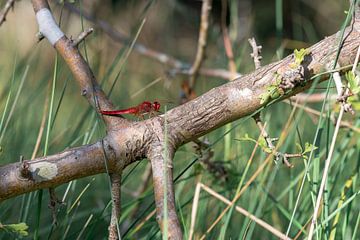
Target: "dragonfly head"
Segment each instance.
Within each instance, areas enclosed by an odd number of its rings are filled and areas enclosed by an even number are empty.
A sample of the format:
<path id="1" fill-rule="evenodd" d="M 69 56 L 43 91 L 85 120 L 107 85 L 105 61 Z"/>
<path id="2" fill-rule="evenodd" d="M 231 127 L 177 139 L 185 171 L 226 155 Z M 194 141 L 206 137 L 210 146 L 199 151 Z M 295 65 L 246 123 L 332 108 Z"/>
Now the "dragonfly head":
<path id="1" fill-rule="evenodd" d="M 153 107 L 155 111 L 159 111 L 160 107 L 160 103 L 156 101 L 153 102 Z"/>

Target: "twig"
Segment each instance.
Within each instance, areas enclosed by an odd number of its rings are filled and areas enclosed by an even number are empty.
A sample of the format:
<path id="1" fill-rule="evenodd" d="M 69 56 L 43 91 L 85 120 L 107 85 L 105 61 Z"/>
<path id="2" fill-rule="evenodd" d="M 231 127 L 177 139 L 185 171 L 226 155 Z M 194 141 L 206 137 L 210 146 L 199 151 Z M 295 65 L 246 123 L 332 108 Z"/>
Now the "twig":
<path id="1" fill-rule="evenodd" d="M 134 46 L 134 50 L 138 53 L 144 56 L 148 57 L 173 68 L 168 70 L 170 75 L 174 75 L 178 74 L 189 75 L 190 73 L 189 69 L 191 65 L 190 63 L 184 62 L 165 53 L 149 48 L 142 44 L 136 43 Z M 115 41 L 123 44 L 127 44 L 131 42 L 128 37 L 112 27 L 109 23 L 103 20 L 99 20 L 90 14 L 82 10 L 81 14 L 85 19 L 93 23 L 97 27 L 104 31 L 107 35 Z M 224 69 L 199 68 L 199 74 L 205 76 L 225 79 L 229 79 L 234 78 L 234 75 L 230 72 Z M 80 16 L 80 10 L 73 5 L 65 1 L 64 4 L 65 8 L 74 13 Z M 236 73 L 235 78 L 242 76 L 240 73 Z"/>
<path id="2" fill-rule="evenodd" d="M 37 138 L 33 152 L 31 156 L 31 160 L 35 158 L 40 147 L 41 143 L 42 136 L 44 131 L 47 117 L 49 108 L 49 101 L 51 85 L 51 81 L 48 81 L 47 91 L 43 109 L 43 113 Z"/>
<path id="3" fill-rule="evenodd" d="M 8 0 L 5 5 L 1 13 L 0 14 L 0 26 L 6 21 L 6 17 L 11 8 L 13 8 L 15 0 Z"/>
<path id="4" fill-rule="evenodd" d="M 56 205 L 59 204 L 63 204 L 63 202 L 59 199 L 58 199 L 56 195 L 55 190 L 54 188 L 49 188 L 49 194 L 50 198 L 48 206 L 50 208 L 52 215 L 52 221 L 53 219 L 52 225 L 57 225 L 57 218 Z"/>
<path id="5" fill-rule="evenodd" d="M 228 60 L 228 66 L 229 70 L 233 75 L 232 77 L 227 80 L 233 80 L 237 77 L 236 74 L 237 74 L 235 61 L 234 60 L 234 56 L 232 48 L 232 46 L 230 38 L 226 24 L 227 12 L 227 4 L 228 0 L 222 0 L 221 4 L 222 2 L 221 8 L 222 6 L 221 13 L 221 28 L 223 37 L 225 52 L 227 56 Z"/>
<path id="6" fill-rule="evenodd" d="M 206 231 L 206 233 L 204 233 L 200 239 L 202 240 L 206 238 L 206 234 L 210 233 L 210 232 L 222 218 L 225 214 L 236 202 L 250 185 L 257 177 L 263 170 L 268 163 L 269 163 L 272 158 L 271 154 L 270 153 L 265 160 L 258 168 L 252 176 L 245 184 L 232 200 L 230 205 L 229 205 L 224 209 L 213 223 Z M 291 123 L 293 122 L 292 119 L 295 113 L 295 108 L 294 108 L 291 113 L 285 126 L 281 136 L 276 147 L 276 150 L 281 145 L 288 133 L 290 128 Z M 255 155 L 255 151 L 258 145 L 258 143 L 257 143 L 253 151 L 249 161 L 253 160 L 252 159 Z"/>
<path id="7" fill-rule="evenodd" d="M 193 64 L 189 72 L 190 72 L 190 80 L 189 84 L 191 89 L 194 87 L 196 78 L 197 78 L 199 71 L 204 59 L 206 46 L 207 44 L 207 36 L 209 24 L 209 17 L 211 8 L 212 0 L 203 0 L 202 5 L 201 14 L 201 18 L 199 34 L 197 50 L 195 59 Z"/>
<path id="8" fill-rule="evenodd" d="M 73 45 L 74 47 L 78 47 L 78 46 L 86 37 L 92 33 L 94 29 L 92 28 L 88 28 L 90 29 L 85 30 L 81 33 L 80 33 L 78 37 L 74 42 L 73 40 Z"/>
<path id="9" fill-rule="evenodd" d="M 82 95 L 87 98 L 88 102 L 99 112 L 102 109 L 114 110 L 114 107 L 97 82 L 93 73 L 89 66 L 77 48 L 73 46 L 72 41 L 66 37 L 55 21 L 49 6 L 46 0 L 32 0 L 33 5 L 39 27 L 40 33 L 47 38 L 50 43 L 54 46 L 57 51 L 63 58 L 73 74 L 75 79 L 80 86 Z M 128 121 L 122 118 L 110 119 L 110 117 L 104 116 L 103 119 L 107 124 L 108 130 L 121 122 L 125 122 Z"/>
<path id="10" fill-rule="evenodd" d="M 321 116 L 327 118 L 327 114 L 325 113 L 321 114 L 321 112 L 309 107 L 304 106 L 297 103 L 291 103 L 288 101 L 283 101 L 287 103 L 295 106 L 302 109 L 308 113 L 317 116 Z M 349 122 L 347 121 L 343 121 L 342 119 L 341 123 L 341 127 L 348 128 L 354 131 L 355 132 L 360 133 L 360 128 L 358 128 L 354 126 Z M 336 124 L 337 120 L 334 116 L 330 116 L 330 120 L 334 123 L 334 125 Z"/>
<path id="11" fill-rule="evenodd" d="M 197 211 L 198 206 L 199 202 L 201 188 L 201 184 L 199 181 L 196 186 L 194 195 L 193 200 L 192 210 L 191 215 L 191 219 L 189 235 L 189 240 L 192 240 L 194 233 L 196 219 Z"/>
<path id="12" fill-rule="evenodd" d="M 292 100 L 299 103 L 313 103 L 322 102 L 326 97 L 326 93 L 316 93 L 309 95 L 310 94 L 301 93 L 289 98 Z M 334 94 L 327 97 L 327 100 L 336 101 L 337 99 L 337 95 Z"/>
<path id="13" fill-rule="evenodd" d="M 274 147 L 273 142 L 278 140 L 278 138 L 271 138 L 267 132 L 262 122 L 260 112 L 258 114 L 254 115 L 254 119 L 260 131 L 266 142 L 268 147 L 272 152 L 274 156 L 274 159 L 276 162 L 281 159 L 284 164 L 289 168 L 295 167 L 287 160 L 290 158 L 294 158 L 303 156 L 300 154 L 294 154 L 282 153 L 276 150 L 275 149 L 275 145 Z M 253 51 L 252 50 L 251 56 L 254 60 L 255 68 L 258 69 L 261 67 L 261 60 L 262 58 L 260 54 L 261 52 L 262 47 L 257 45 L 255 38 L 250 38 L 252 39 L 248 39 Z"/>
<path id="14" fill-rule="evenodd" d="M 246 210 L 238 206 L 235 206 L 236 211 L 237 211 L 250 219 L 279 238 L 283 240 L 283 239 L 287 240 L 291 239 L 281 232 L 266 222 L 261 219 L 260 219 Z M 228 205 L 231 205 L 232 203 L 231 201 L 219 194 L 204 184 L 200 183 L 198 183 L 199 186 L 207 192 L 216 198 Z M 195 201 L 195 196 L 194 199 Z"/>
<path id="15" fill-rule="evenodd" d="M 255 40 L 255 38 L 250 38 L 248 40 L 251 46 L 253 51 L 252 50 L 251 57 L 253 58 L 255 66 L 255 69 L 257 69 L 261 67 L 261 62 L 262 56 L 260 55 L 262 47 L 263 46 L 258 46 Z"/>

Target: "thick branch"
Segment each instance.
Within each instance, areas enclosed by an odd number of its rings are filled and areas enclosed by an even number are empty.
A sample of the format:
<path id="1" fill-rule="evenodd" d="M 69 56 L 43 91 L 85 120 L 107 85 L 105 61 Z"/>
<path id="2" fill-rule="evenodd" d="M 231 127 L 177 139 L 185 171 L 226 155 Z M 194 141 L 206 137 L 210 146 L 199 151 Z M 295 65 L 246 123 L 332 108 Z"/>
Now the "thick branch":
<path id="1" fill-rule="evenodd" d="M 171 137 L 176 145 L 181 145 L 205 134 L 227 123 L 251 114 L 265 105 L 260 103 L 260 95 L 265 92 L 270 85 L 275 83 L 278 76 L 286 75 L 291 69 L 291 63 L 295 62 L 292 54 L 281 61 L 265 66 L 237 80 L 213 89 L 199 97 L 167 112 L 167 122 Z M 304 62 L 305 68 L 304 76 L 299 80 L 299 84 L 278 100 L 287 98 L 310 87 L 313 82 L 312 77 L 325 71 L 326 67 L 329 63 L 334 61 L 337 50 L 338 42 L 337 33 L 326 38 L 309 49 L 311 53 Z M 360 35 L 358 31 L 349 32 L 351 28 L 347 28 L 346 35 L 347 37 L 340 52 L 339 63 L 342 67 L 353 63 L 356 53 L 356 48 L 360 42 Z M 321 76 L 322 81 L 328 78 L 330 74 L 325 74 Z"/>
<path id="2" fill-rule="evenodd" d="M 0 167 L 0 202 L 5 199 L 29 192 L 44 188 L 55 187 L 75 179 L 106 172 L 104 160 L 102 141 L 92 144 L 68 150 L 55 155 L 40 158 L 30 161 L 26 160 L 21 163 L 20 162 L 6 165 Z M 115 160 L 115 154 L 107 141 L 104 141 L 104 149 L 106 150 L 109 161 L 109 171 L 116 171 L 119 167 Z"/>
<path id="3" fill-rule="evenodd" d="M 63 58 L 69 67 L 81 89 L 81 94 L 86 97 L 89 103 L 98 111 L 101 109 L 111 110 L 115 109 L 112 104 L 98 84 L 88 64 L 80 53 L 76 45 L 64 35 L 54 20 L 48 4 L 46 0 L 32 0 L 33 7 L 36 14 L 37 20 L 39 25 L 40 33 L 45 36 Z M 121 122 L 126 122 L 122 119 L 111 119 L 106 116 L 103 117 L 109 128 Z"/>
<path id="4" fill-rule="evenodd" d="M 111 174 L 110 173 L 111 183 L 112 206 L 111 218 L 110 223 L 108 228 L 109 232 L 109 240 L 115 240 L 120 239 L 120 234 L 119 223 L 121 204 L 121 174 L 115 173 Z"/>
<path id="5" fill-rule="evenodd" d="M 163 234 L 168 234 L 163 236 L 166 239 L 182 239 L 182 232 L 176 211 L 173 181 L 173 167 L 172 163 L 174 154 L 174 146 L 172 142 L 168 137 L 168 127 L 162 123 L 164 122 L 154 122 L 151 126 L 152 131 L 155 133 L 151 134 L 152 143 L 147 152 L 147 156 L 151 163 L 152 169 L 154 192 L 157 216 L 157 220 Z"/>
<path id="6" fill-rule="evenodd" d="M 163 234 L 167 231 L 167 235 L 168 239 L 174 239 L 179 240 L 183 239 L 182 236 L 182 232 L 176 211 L 174 191 L 173 180 L 172 162 L 173 152 L 168 148 L 162 147 L 161 143 L 152 146 L 148 154 L 148 157 L 151 163 L 153 175 L 153 179 L 155 200 L 157 216 L 157 220 Z"/>
<path id="7" fill-rule="evenodd" d="M 250 74 L 245 76 L 238 80 L 213 89 L 201 96 L 166 113 L 168 133 L 168 139 L 172 146 L 179 146 L 211 131 L 227 123 L 250 114 L 262 107 L 259 96 L 274 80 L 275 72 L 282 73 L 293 60 L 292 55 L 283 60 L 263 67 Z M 17 178 L 20 164 L 16 163 L 0 167 L 0 200 L 15 196 L 42 188 L 54 187 L 74 179 L 105 172 L 103 158 L 99 143 L 82 147 L 75 150 L 70 150 L 60 154 L 44 158 L 36 159 L 34 163 L 50 162 L 60 164 L 56 178 L 39 183 L 28 181 L 21 181 Z M 113 148 L 118 159 L 123 159 L 117 163 L 124 167 L 132 162 L 142 159 L 152 143 L 154 134 L 164 131 L 160 128 L 149 127 L 159 125 L 164 127 L 164 115 L 139 122 L 135 122 L 128 126 L 110 131 L 105 143 Z M 309 73 L 306 79 L 322 72 L 326 64 L 334 60 L 336 52 L 337 40 L 336 33 L 310 48 L 311 52 L 311 60 L 307 66 Z M 356 49 L 360 42 L 360 35 L 355 29 L 352 33 L 347 32 L 347 37 L 342 49 L 339 61 L 340 65 L 344 66 L 352 63 L 355 57 Z M 306 81 L 302 87 L 298 87 L 282 98 L 289 97 L 311 86 L 312 81 Z M 111 167 L 115 158 L 109 157 Z M 324 74 L 321 78 L 326 79 L 330 74 Z M 81 159 L 74 161 L 74 157 Z M 64 158 L 69 155 L 69 159 Z"/>

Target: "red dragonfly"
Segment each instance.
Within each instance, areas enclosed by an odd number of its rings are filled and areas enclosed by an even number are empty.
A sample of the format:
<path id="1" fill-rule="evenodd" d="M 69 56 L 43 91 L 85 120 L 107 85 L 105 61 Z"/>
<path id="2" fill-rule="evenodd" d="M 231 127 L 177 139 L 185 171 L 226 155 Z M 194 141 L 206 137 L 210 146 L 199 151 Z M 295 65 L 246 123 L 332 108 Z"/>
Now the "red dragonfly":
<path id="1" fill-rule="evenodd" d="M 147 114 L 151 114 L 157 112 L 159 112 L 160 107 L 160 103 L 157 101 L 152 102 L 148 101 L 145 101 L 140 104 L 134 107 L 129 108 L 120 110 L 109 111 L 101 110 L 101 113 L 105 115 L 116 116 L 124 114 L 131 114 L 137 116 L 143 117 L 143 115 Z"/>

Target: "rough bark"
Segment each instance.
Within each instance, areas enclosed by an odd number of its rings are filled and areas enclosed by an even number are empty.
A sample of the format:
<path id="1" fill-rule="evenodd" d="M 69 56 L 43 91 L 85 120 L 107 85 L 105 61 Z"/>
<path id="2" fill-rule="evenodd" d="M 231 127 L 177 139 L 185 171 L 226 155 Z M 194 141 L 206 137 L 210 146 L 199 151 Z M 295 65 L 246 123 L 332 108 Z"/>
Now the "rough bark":
<path id="1" fill-rule="evenodd" d="M 131 122 L 125 119 L 107 116 L 103 118 L 108 128 L 107 136 L 102 140 L 94 144 L 71 149 L 54 155 L 20 163 L 9 164 L 0 167 L 0 201 L 39 189 L 57 186 L 75 179 L 106 172 L 104 161 L 108 160 L 108 172 L 113 173 L 118 173 L 131 163 L 149 157 L 153 171 L 155 198 L 159 225 L 163 228 L 163 216 L 168 215 L 168 234 L 172 239 L 182 239 L 181 229 L 176 213 L 172 180 L 172 157 L 177 148 L 182 145 L 230 122 L 251 114 L 265 106 L 260 101 L 260 95 L 267 91 L 267 87 L 273 84 L 276 80 L 276 76 L 285 76 L 291 69 L 290 65 L 295 58 L 291 55 L 280 61 L 270 64 L 242 77 L 237 80 L 213 89 L 193 100 L 175 108 L 162 115 L 139 122 Z M 105 108 L 111 110 L 113 106 L 97 83 L 91 70 L 77 48 L 72 45 L 70 40 L 64 36 L 54 44 L 55 48 L 65 60 L 79 85 L 83 94 L 92 106 L 97 110 Z M 278 100 L 289 97 L 310 87 L 313 82 L 311 78 L 328 70 L 330 64 L 334 62 L 338 46 L 338 34 L 334 34 L 309 48 L 310 52 L 303 64 L 305 71 L 301 79 L 297 79 L 298 84 L 293 88 L 287 89 L 287 93 Z M 357 48 L 360 43 L 359 25 L 358 18 L 352 26 L 347 28 L 339 59 L 340 66 L 350 65 L 354 60 Z M 38 0 L 32 0 L 35 12 L 49 7 L 46 1 Z M 164 198 L 167 199 L 167 212 L 164 213 Z M 328 73 L 321 76 L 323 81 L 329 77 Z M 167 189 L 165 198 L 163 189 Z M 163 159 L 170 160 L 166 164 Z"/>

